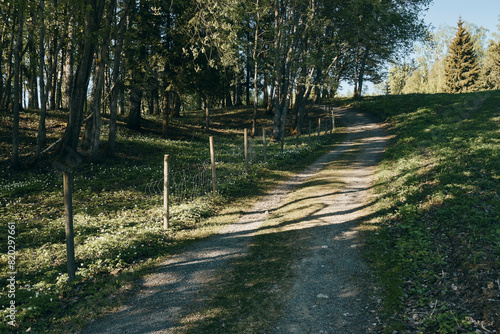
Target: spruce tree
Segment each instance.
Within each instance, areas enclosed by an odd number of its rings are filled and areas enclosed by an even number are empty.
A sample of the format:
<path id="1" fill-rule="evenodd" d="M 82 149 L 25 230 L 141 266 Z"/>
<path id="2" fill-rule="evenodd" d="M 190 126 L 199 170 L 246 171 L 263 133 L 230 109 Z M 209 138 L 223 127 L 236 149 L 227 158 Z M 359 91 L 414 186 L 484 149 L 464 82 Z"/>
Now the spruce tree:
<path id="1" fill-rule="evenodd" d="M 479 65 L 471 36 L 464 26 L 461 17 L 458 22 L 458 29 L 456 34 L 449 47 L 449 54 L 446 59 L 445 76 L 445 84 L 449 92 L 454 93 L 461 93 L 475 90 L 480 71 Z"/>

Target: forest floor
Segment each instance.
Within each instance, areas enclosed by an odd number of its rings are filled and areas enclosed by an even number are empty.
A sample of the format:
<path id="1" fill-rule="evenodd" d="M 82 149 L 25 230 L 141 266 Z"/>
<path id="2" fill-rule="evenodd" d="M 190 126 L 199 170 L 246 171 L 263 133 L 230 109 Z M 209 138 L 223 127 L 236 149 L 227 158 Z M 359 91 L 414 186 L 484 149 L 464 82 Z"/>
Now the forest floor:
<path id="1" fill-rule="evenodd" d="M 235 223 L 226 227 L 216 235 L 195 243 L 161 264 L 154 273 L 141 280 L 139 290 L 114 312 L 89 324 L 82 333 L 209 333 L 260 332 L 283 333 L 364 333 L 377 332 L 379 303 L 373 278 L 362 257 L 363 239 L 360 234 L 360 223 L 373 213 L 373 205 L 376 201 L 371 191 L 376 164 L 381 159 L 387 140 L 387 135 L 380 125 L 361 113 L 339 109 L 335 111 L 347 129 L 345 140 L 302 172 L 290 178 L 263 197 Z M 270 263 L 278 263 L 278 269 L 264 274 L 260 271 Z M 250 296 L 243 291 L 256 287 L 257 294 Z"/>

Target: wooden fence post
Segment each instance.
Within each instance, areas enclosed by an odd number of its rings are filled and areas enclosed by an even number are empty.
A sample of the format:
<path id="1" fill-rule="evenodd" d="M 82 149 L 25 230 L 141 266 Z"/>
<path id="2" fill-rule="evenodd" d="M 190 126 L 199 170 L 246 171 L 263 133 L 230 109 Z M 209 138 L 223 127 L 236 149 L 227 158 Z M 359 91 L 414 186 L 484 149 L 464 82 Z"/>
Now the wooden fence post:
<path id="1" fill-rule="evenodd" d="M 267 163 L 267 148 L 266 135 L 266 131 L 265 127 L 263 127 L 262 132 L 263 147 L 264 155 L 264 163 Z"/>
<path id="2" fill-rule="evenodd" d="M 72 176 L 70 172 L 63 172 L 63 189 L 64 195 L 65 217 L 66 247 L 67 245 L 67 265 L 68 271 L 69 281 L 75 280 L 76 266 L 75 261 L 74 238 L 73 220 L 72 203 Z"/>
<path id="3" fill-rule="evenodd" d="M 215 152 L 214 147 L 213 136 L 210 136 L 209 138 L 210 150 L 211 164 L 212 172 L 213 192 L 214 197 L 215 196 L 217 191 L 217 180 L 216 176 L 215 159 Z"/>
<path id="4" fill-rule="evenodd" d="M 169 155 L 167 154 L 168 155 L 164 155 L 164 198 L 163 219 L 163 229 L 165 230 L 169 229 L 169 186 L 170 182 L 169 171 Z"/>
<path id="5" fill-rule="evenodd" d="M 318 140 L 320 139 L 321 125 L 321 118 L 318 118 L 318 136 L 317 134 Z"/>

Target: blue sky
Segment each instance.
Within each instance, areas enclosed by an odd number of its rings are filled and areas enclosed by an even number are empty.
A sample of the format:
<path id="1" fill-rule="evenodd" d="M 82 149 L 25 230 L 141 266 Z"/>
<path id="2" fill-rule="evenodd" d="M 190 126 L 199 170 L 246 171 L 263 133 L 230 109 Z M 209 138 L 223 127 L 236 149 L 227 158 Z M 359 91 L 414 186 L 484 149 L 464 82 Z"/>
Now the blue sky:
<path id="1" fill-rule="evenodd" d="M 425 23 L 431 23 L 436 29 L 441 25 L 457 26 L 458 18 L 461 16 L 464 21 L 489 29 L 490 37 L 493 32 L 498 33 L 497 25 L 499 24 L 500 6 L 500 0 L 434 0 L 424 17 Z"/>

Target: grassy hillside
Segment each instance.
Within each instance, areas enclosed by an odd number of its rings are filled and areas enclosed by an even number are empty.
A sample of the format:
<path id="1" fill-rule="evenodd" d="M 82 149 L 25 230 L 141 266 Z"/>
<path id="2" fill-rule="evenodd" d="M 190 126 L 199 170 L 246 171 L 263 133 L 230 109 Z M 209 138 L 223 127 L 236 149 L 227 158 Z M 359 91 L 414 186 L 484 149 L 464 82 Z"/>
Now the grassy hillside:
<path id="1" fill-rule="evenodd" d="M 410 95 L 367 98 L 352 105 L 387 121 L 394 137 L 378 170 L 377 190 L 380 194 L 377 217 L 371 222 L 377 227 L 369 232 L 370 260 L 376 269 L 385 295 L 385 308 L 391 322 L 386 331 L 391 334 L 394 330 L 415 333 L 488 333 L 494 330 L 500 331 L 500 91 L 464 94 Z"/>
<path id="2" fill-rule="evenodd" d="M 74 194 L 73 199 L 77 273 L 77 279 L 70 284 L 67 277 L 62 175 L 51 166 L 49 155 L 35 166 L 14 173 L 9 167 L 11 114 L 0 110 L 0 169 L 2 177 L 0 181 L 0 279 L 1 333 L 10 330 L 21 332 L 71 332 L 76 330 L 92 317 L 103 312 L 107 307 L 119 305 L 120 299 L 135 288 L 133 282 L 171 254 L 193 241 L 216 232 L 225 224 L 233 222 L 250 202 L 278 180 L 307 165 L 342 137 L 341 129 L 333 136 L 317 141 L 314 135 L 310 146 L 307 134 L 301 138 L 301 144 L 295 149 L 295 138 L 288 138 L 282 153 L 280 143 L 268 143 L 268 163 L 263 163 L 262 138 L 258 136 L 250 142 L 251 167 L 248 175 L 243 173 L 243 128 L 251 125 L 252 109 L 214 110 L 212 117 L 213 130 L 208 134 L 202 130 L 203 112 L 184 113 L 182 118 L 172 120 L 169 140 L 161 139 L 161 117 L 147 116 L 142 132 L 132 132 L 123 127 L 123 118 L 120 123 L 116 157 L 97 164 L 81 164 L 74 168 Z M 174 183 L 185 190 L 186 196 L 173 192 L 175 204 L 171 208 L 171 230 L 162 231 L 162 202 L 163 154 L 171 154 L 171 170 L 179 175 Z M 21 114 L 21 155 L 24 161 L 28 161 L 36 143 L 38 111 L 29 109 Z M 209 157 L 208 135 L 214 136 L 219 176 L 219 194 L 215 197 L 202 193 L 211 187 L 209 180 L 196 178 L 192 175 L 206 175 L 205 164 Z M 65 125 L 66 112 L 49 112 L 48 124 L 48 142 L 53 142 L 59 138 Z M 13 231 L 16 250 L 15 269 L 15 297 L 11 296 L 7 279 L 11 270 L 7 251 L 9 231 Z M 16 303 L 16 327 L 7 326 L 7 309 L 12 299 Z M 259 128 L 271 124 L 270 117 L 261 114 Z M 315 118 L 321 115 L 322 110 L 315 110 L 310 115 Z"/>

